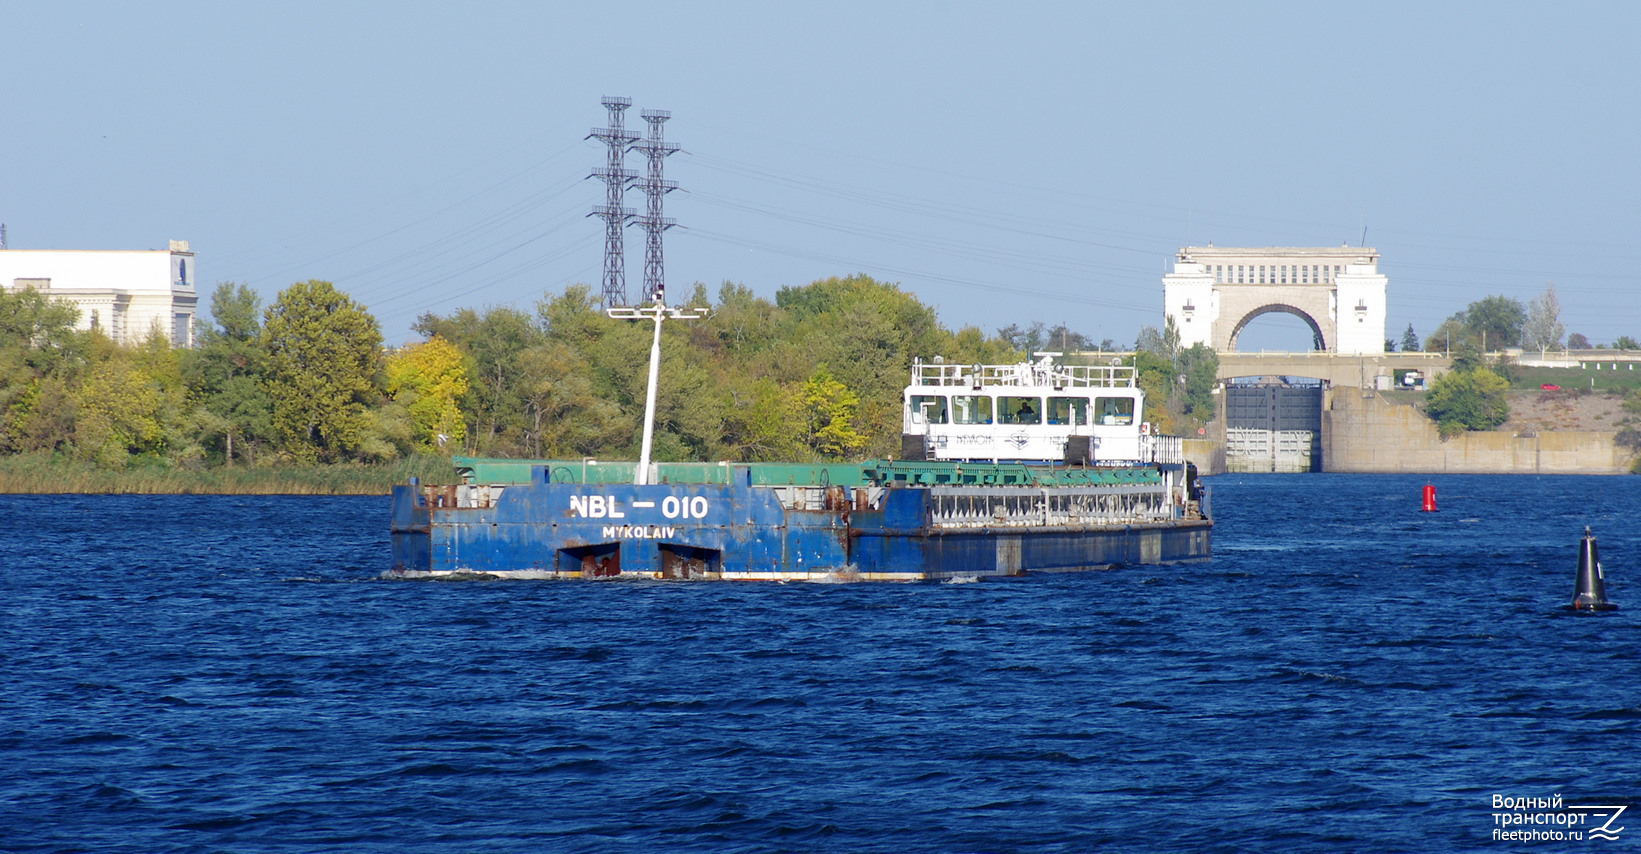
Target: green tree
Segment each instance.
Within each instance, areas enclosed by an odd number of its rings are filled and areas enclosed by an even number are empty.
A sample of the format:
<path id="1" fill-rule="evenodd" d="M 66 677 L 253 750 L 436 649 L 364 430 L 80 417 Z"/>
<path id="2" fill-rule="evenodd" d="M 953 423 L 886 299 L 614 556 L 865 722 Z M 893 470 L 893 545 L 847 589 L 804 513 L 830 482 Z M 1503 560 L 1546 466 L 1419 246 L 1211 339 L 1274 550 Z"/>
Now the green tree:
<path id="1" fill-rule="evenodd" d="M 1519 301 L 1502 296 L 1489 296 L 1470 304 L 1466 309 L 1455 314 L 1445 320 L 1425 338 L 1425 346 L 1450 351 L 1458 349 L 1462 343 L 1489 351 L 1495 351 L 1501 348 L 1517 346 L 1520 342 L 1527 312 Z"/>
<path id="2" fill-rule="evenodd" d="M 1180 358 L 1184 381 L 1181 385 L 1178 408 L 1179 412 L 1198 426 L 1212 419 L 1214 412 L 1213 390 L 1217 385 L 1219 364 L 1217 353 L 1209 346 L 1199 343 L 1181 351 Z"/>
<path id="3" fill-rule="evenodd" d="M 1044 346 L 1057 352 L 1068 353 L 1094 349 L 1094 342 L 1086 336 L 1071 329 L 1062 322 L 1051 327 L 1045 335 Z"/>
<path id="4" fill-rule="evenodd" d="M 1400 345 L 1400 350 L 1405 353 L 1415 352 L 1419 352 L 1421 348 L 1420 340 L 1414 329 L 1413 323 L 1409 323 L 1401 338 Z"/>
<path id="5" fill-rule="evenodd" d="M 1166 319 L 1164 327 L 1161 331 L 1152 326 L 1143 326 L 1136 337 L 1135 352 L 1146 352 L 1172 363 L 1180 348 L 1180 336 L 1175 323 L 1171 317 Z"/>
<path id="6" fill-rule="evenodd" d="M 203 463 L 203 454 L 191 416 L 190 392 L 182 370 L 182 350 L 172 346 L 169 336 L 156 326 L 142 344 L 134 348 L 125 348 L 130 355 L 133 366 L 148 379 L 157 396 L 156 418 L 162 432 L 162 445 L 150 451 L 139 451 L 157 456 L 163 453 L 168 463 L 195 466 Z"/>
<path id="7" fill-rule="evenodd" d="M 1176 424 L 1168 405 L 1178 381 L 1173 362 L 1149 350 L 1135 350 L 1131 363 L 1136 372 L 1136 383 L 1145 395 L 1145 410 L 1139 417 L 1154 424 L 1160 434 L 1178 434 L 1184 428 Z"/>
<path id="8" fill-rule="evenodd" d="M 7 449 L 14 451 L 64 451 L 72 448 L 75 428 L 78 378 L 49 374 L 29 381 L 8 407 L 5 424 Z"/>
<path id="9" fill-rule="evenodd" d="M 1502 296 L 1489 296 L 1470 304 L 1463 313 L 1463 324 L 1473 335 L 1480 338 L 1484 350 L 1491 351 L 1499 348 L 1518 346 L 1527 314 L 1518 300 Z"/>
<path id="10" fill-rule="evenodd" d="M 770 330 L 776 326 L 778 309 L 772 302 L 758 297 L 746 286 L 726 281 L 721 286 L 718 295 L 718 303 L 711 316 L 701 321 L 697 327 L 705 332 L 709 340 L 704 343 L 715 352 L 732 353 L 747 350 L 754 350 L 770 342 Z"/>
<path id="11" fill-rule="evenodd" d="M 399 403 L 390 399 L 380 405 L 363 409 L 359 417 L 359 438 L 357 446 L 352 450 L 352 457 L 363 462 L 386 462 L 411 453 L 415 448 L 415 429 L 409 412 Z"/>
<path id="12" fill-rule="evenodd" d="M 523 386 L 529 379 L 518 369 L 522 354 L 544 342 L 545 336 L 530 314 L 508 307 L 487 308 L 482 314 L 471 309 L 462 309 L 447 317 L 423 314 L 412 328 L 428 338 L 437 336 L 452 343 L 467 356 L 470 385 L 459 406 L 466 416 L 469 448 L 479 453 L 525 454 L 529 420 Z"/>
<path id="13" fill-rule="evenodd" d="M 245 283 L 223 282 L 218 284 L 212 295 L 211 310 L 214 325 L 202 329 L 199 336 L 203 343 L 223 339 L 241 342 L 255 341 L 259 333 L 262 312 L 260 296 Z"/>
<path id="14" fill-rule="evenodd" d="M 1065 323 L 1059 323 L 1051 327 L 1038 320 L 1027 327 L 1012 324 L 997 330 L 997 338 L 1007 343 L 1012 349 L 1028 355 L 1034 352 L 1051 351 L 1065 353 L 1094 349 L 1096 345 L 1090 338 L 1069 328 Z"/>
<path id="15" fill-rule="evenodd" d="M 1444 439 L 1465 431 L 1492 429 L 1505 422 L 1510 415 L 1506 395 L 1508 381 L 1483 367 L 1472 367 L 1464 370 L 1455 370 L 1438 377 L 1434 380 L 1426 396 L 1425 409 L 1427 415 L 1437 422 L 1438 429 Z"/>
<path id="16" fill-rule="evenodd" d="M 1638 343 L 1635 339 L 1630 336 L 1624 335 L 1617 338 L 1612 345 L 1613 349 L 1626 350 L 1641 350 L 1641 343 Z"/>
<path id="17" fill-rule="evenodd" d="M 907 382 L 912 358 L 945 354 L 952 346 L 952 334 L 940 326 L 933 310 L 896 286 L 861 275 L 817 281 L 807 286 L 782 288 L 776 295 L 776 305 L 784 311 L 778 333 L 784 341 L 766 352 L 778 379 L 795 386 L 808 380 L 811 366 L 825 363 L 837 381 L 859 397 L 857 430 L 864 439 L 863 450 L 876 455 L 888 455 L 898 449 L 902 392 Z"/>
<path id="18" fill-rule="evenodd" d="M 800 458 L 806 450 L 801 438 L 807 429 L 806 413 L 801 411 L 795 396 L 770 377 L 731 377 L 727 380 L 721 451 L 714 457 L 744 462 L 788 460 Z"/>
<path id="19" fill-rule="evenodd" d="M 75 337 L 74 326 L 79 321 L 79 309 L 70 303 L 50 298 L 32 288 L 22 288 L 14 291 L 0 290 L 0 348 L 44 354 L 48 354 L 68 348 Z"/>
<path id="20" fill-rule="evenodd" d="M 1481 350 L 1477 342 L 1467 340 L 1454 346 L 1451 352 L 1451 372 L 1465 372 L 1478 369 L 1487 369 L 1487 365 L 1485 355 Z"/>
<path id="21" fill-rule="evenodd" d="M 949 362 L 960 364 L 1003 364 L 1018 361 L 1025 357 L 1024 353 L 1014 348 L 1002 337 L 987 338 L 977 326 L 967 326 L 958 330 L 952 337 L 949 349 L 944 354 Z"/>
<path id="22" fill-rule="evenodd" d="M 1006 342 L 969 327 L 954 334 L 939 325 L 932 310 L 895 286 L 857 275 L 783 289 L 773 302 L 736 283 L 724 282 L 713 306 L 705 287 L 697 284 L 687 304 L 706 311 L 699 320 L 664 324 L 653 458 L 757 461 L 820 456 L 813 442 L 837 439 L 828 453 L 851 455 L 888 454 L 898 448 L 900 397 L 912 358 L 941 356 L 961 364 L 1012 362 L 1019 356 Z M 649 324 L 613 320 L 603 315 L 590 287 L 578 284 L 543 296 L 533 319 L 503 309 L 419 318 L 417 330 L 449 339 L 473 365 L 471 387 L 460 408 L 469 414 L 469 442 L 482 452 L 536 456 L 634 456 L 638 451 L 651 331 Z M 803 394 L 817 364 L 825 363 L 833 381 L 856 398 L 848 418 L 823 419 L 813 433 Z"/>
<path id="23" fill-rule="evenodd" d="M 71 442 L 75 397 L 71 389 L 85 363 L 92 336 L 72 329 L 80 316 L 76 306 L 49 298 L 30 287 L 12 291 L 0 289 L 0 413 L 0 449 L 15 451 L 60 448 Z"/>
<path id="24" fill-rule="evenodd" d="M 334 462 L 361 457 L 372 423 L 365 417 L 366 407 L 378 403 L 380 396 L 375 380 L 380 365 L 382 340 L 376 321 L 367 311 L 326 281 L 310 280 L 287 287 L 267 310 L 259 339 L 268 356 L 262 381 L 272 404 L 272 423 L 285 453 L 300 461 Z"/>
<path id="25" fill-rule="evenodd" d="M 600 456 L 629 442 L 636 425 L 624 418 L 621 408 L 596 387 L 592 368 L 578 350 L 565 342 L 550 341 L 531 348 L 522 354 L 517 364 L 523 381 L 520 387 L 526 418 L 524 434 L 525 451 L 529 456 L 569 457 Z"/>
<path id="26" fill-rule="evenodd" d="M 1037 322 L 1028 327 L 1023 327 L 1018 324 L 1011 324 L 996 330 L 996 337 L 1008 343 L 1012 349 L 1028 353 L 1034 351 L 1039 350 L 1044 331 L 1042 322 Z"/>
<path id="27" fill-rule="evenodd" d="M 598 299 L 588 285 L 571 285 L 562 294 L 537 302 L 537 315 L 548 337 L 574 343 L 588 343 L 600 338 L 617 328 L 624 328 L 633 324 L 612 321 L 598 310 Z M 644 335 L 644 341 L 649 342 L 649 335 Z"/>
<path id="28" fill-rule="evenodd" d="M 1462 312 L 1444 320 L 1424 338 L 1423 344 L 1428 349 L 1451 353 L 1455 348 L 1463 345 L 1472 340 L 1472 331 L 1464 324 Z M 1479 346 L 1479 336 L 1474 336 L 1477 346 Z"/>
<path id="29" fill-rule="evenodd" d="M 197 347 L 183 353 L 182 373 L 198 404 L 193 415 L 202 444 L 229 466 L 242 457 L 254 460 L 258 449 L 273 439 L 272 404 L 260 377 L 267 357 L 260 338 L 261 301 L 256 292 L 243 283 L 223 282 L 213 292 L 211 307 L 213 322 L 200 328 Z"/>
<path id="30" fill-rule="evenodd" d="M 1209 347 L 1200 343 L 1177 351 L 1170 360 L 1151 350 L 1137 350 L 1131 362 L 1137 372 L 1137 383 L 1146 396 L 1146 411 L 1142 417 L 1153 423 L 1159 433 L 1184 435 L 1211 420 L 1214 413 L 1213 390 L 1217 384 L 1218 355 Z"/>
<path id="31" fill-rule="evenodd" d="M 165 430 L 161 419 L 164 403 L 160 383 L 136 366 L 130 352 L 122 352 L 115 357 L 98 362 L 89 369 L 76 395 L 76 415 L 74 423 L 74 445 L 79 458 L 95 461 L 100 468 L 113 469 L 125 468 L 133 454 L 161 454 L 165 448 Z"/>
<path id="32" fill-rule="evenodd" d="M 1170 434 L 1187 434 L 1212 419 L 1214 412 L 1212 392 L 1218 382 L 1218 357 L 1211 347 L 1200 343 L 1182 349 L 1176 327 L 1170 318 L 1161 331 L 1149 326 L 1142 328 L 1136 339 L 1136 352 L 1130 363 L 1136 368 L 1138 386 L 1145 392 L 1147 412 L 1143 417 L 1153 422 L 1159 432 Z"/>

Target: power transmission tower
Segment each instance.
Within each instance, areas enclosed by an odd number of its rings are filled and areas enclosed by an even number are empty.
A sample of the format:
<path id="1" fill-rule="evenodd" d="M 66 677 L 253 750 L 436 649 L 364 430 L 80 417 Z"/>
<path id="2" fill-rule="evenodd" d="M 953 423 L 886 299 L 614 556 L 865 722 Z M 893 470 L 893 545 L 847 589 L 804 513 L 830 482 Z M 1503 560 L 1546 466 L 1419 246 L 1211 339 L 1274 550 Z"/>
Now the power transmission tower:
<path id="1" fill-rule="evenodd" d="M 625 286 L 623 228 L 634 216 L 634 211 L 623 206 L 624 189 L 637 177 L 624 166 L 625 153 L 639 135 L 623 127 L 623 112 L 631 106 L 631 98 L 606 96 L 601 101 L 609 112 L 608 127 L 593 129 L 586 138 L 598 139 L 608 146 L 606 166 L 593 169 L 591 176 L 598 178 L 606 184 L 606 203 L 594 207 L 588 216 L 597 216 L 605 220 L 606 234 L 602 292 L 602 304 L 607 308 L 628 305 Z"/>
<path id="2" fill-rule="evenodd" d="M 632 149 L 643 153 L 647 159 L 647 172 L 637 184 L 647 196 L 646 213 L 635 222 L 647 232 L 644 274 L 645 299 L 664 305 L 664 281 L 663 232 L 676 225 L 675 221 L 662 215 L 664 195 L 677 188 L 677 183 L 663 179 L 664 159 L 679 150 L 678 145 L 664 141 L 664 124 L 670 117 L 670 112 L 663 110 L 644 110 L 641 115 L 650 127 L 648 137 L 631 145 Z"/>

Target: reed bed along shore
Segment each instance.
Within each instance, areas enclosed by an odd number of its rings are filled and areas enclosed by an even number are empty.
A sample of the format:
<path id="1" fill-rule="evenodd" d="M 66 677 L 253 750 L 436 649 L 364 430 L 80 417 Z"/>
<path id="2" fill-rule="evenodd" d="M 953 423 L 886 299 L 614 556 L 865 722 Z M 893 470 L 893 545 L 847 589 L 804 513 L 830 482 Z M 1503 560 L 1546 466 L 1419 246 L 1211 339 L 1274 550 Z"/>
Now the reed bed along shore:
<path id="1" fill-rule="evenodd" d="M 197 469 L 174 468 L 158 463 L 115 470 L 100 469 L 93 464 L 50 455 L 36 454 L 0 457 L 0 494 L 131 494 L 386 495 L 393 485 L 406 483 L 412 475 L 427 483 L 454 483 L 454 474 L 449 458 L 413 457 L 377 465 L 325 465 L 270 467 L 213 467 Z"/>

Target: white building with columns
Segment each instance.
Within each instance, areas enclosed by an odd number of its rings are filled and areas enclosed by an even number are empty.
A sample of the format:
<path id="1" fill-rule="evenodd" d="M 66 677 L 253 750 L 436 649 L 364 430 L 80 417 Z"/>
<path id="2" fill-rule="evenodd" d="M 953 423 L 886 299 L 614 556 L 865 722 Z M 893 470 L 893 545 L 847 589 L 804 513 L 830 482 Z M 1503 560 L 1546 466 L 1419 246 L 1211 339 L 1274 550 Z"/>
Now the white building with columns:
<path id="1" fill-rule="evenodd" d="M 194 256 L 187 241 L 172 240 L 167 250 L 139 250 L 129 251 L 0 249 L 0 286 L 10 291 L 30 287 L 48 296 L 74 304 L 81 310 L 77 329 L 99 329 L 119 344 L 138 344 L 156 332 L 176 346 L 193 346 L 195 339 L 196 293 Z"/>
<path id="2" fill-rule="evenodd" d="M 1293 314 L 1306 322 L 1313 334 L 1313 349 L 1340 354 L 1384 353 L 1387 279 L 1377 271 L 1378 252 L 1373 248 L 1344 246 L 1320 248 L 1296 247 L 1237 248 L 1208 246 L 1180 248 L 1173 271 L 1163 277 L 1166 316 L 1177 328 L 1182 346 L 1204 343 L 1218 352 L 1235 352 L 1237 338 L 1251 320 L 1266 313 L 1279 312 Z"/>

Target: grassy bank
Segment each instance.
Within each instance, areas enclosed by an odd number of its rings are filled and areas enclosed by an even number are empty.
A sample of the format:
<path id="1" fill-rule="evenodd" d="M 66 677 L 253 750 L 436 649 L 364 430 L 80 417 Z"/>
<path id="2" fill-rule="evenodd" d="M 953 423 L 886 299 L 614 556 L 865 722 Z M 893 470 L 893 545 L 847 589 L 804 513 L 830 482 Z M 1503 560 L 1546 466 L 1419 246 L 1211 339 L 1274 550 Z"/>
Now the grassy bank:
<path id="1" fill-rule="evenodd" d="M 1623 370 L 1604 369 L 1600 370 L 1572 368 L 1552 368 L 1511 366 L 1512 388 L 1524 390 L 1537 390 L 1544 384 L 1552 384 L 1568 390 L 1624 394 L 1641 387 L 1641 371 L 1630 369 L 1626 362 Z"/>
<path id="2" fill-rule="evenodd" d="M 89 463 L 43 454 L 0 456 L 0 493 L 16 494 L 84 493 L 89 494 L 225 494 L 386 495 L 393 485 L 405 483 L 413 475 L 428 483 L 454 483 L 454 474 L 448 458 L 412 457 L 386 464 L 286 467 L 175 469 L 159 464 L 134 466 L 116 471 L 100 469 Z"/>

